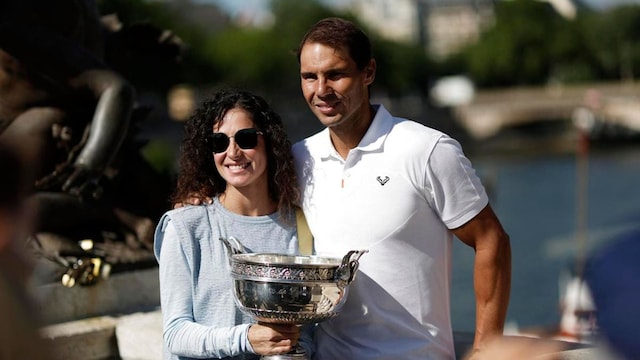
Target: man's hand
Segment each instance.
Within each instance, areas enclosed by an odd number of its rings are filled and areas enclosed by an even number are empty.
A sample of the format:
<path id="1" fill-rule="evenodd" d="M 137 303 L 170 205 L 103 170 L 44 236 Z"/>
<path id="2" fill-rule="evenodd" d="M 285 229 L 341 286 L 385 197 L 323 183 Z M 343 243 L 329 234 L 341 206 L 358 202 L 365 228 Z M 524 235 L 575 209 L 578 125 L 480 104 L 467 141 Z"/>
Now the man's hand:
<path id="1" fill-rule="evenodd" d="M 561 343 L 551 340 L 539 339 L 520 337 L 497 337 L 488 342 L 487 346 L 481 350 L 475 349 L 464 356 L 464 360 L 502 360 L 525 359 L 550 360 L 560 359 L 558 352 L 563 350 Z"/>

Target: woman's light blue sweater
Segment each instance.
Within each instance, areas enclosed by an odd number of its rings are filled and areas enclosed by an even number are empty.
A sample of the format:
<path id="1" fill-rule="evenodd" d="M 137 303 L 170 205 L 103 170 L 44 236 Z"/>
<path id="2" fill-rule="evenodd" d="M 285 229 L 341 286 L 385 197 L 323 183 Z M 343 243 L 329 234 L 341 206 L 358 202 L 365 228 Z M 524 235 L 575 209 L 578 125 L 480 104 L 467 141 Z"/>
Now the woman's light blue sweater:
<path id="1" fill-rule="evenodd" d="M 227 210 L 215 199 L 211 206 L 188 206 L 169 211 L 163 215 L 156 229 L 154 251 L 159 263 L 159 270 L 165 359 L 208 359 L 212 358 L 257 359 L 247 337 L 251 318 L 241 312 L 235 304 L 232 287 L 233 282 L 229 272 L 229 264 L 226 250 L 220 238 L 236 237 L 246 248 L 248 252 L 267 252 L 296 254 L 298 249 L 294 214 L 289 214 L 286 221 L 280 218 L 278 213 L 266 216 L 251 217 L 234 214 Z"/>

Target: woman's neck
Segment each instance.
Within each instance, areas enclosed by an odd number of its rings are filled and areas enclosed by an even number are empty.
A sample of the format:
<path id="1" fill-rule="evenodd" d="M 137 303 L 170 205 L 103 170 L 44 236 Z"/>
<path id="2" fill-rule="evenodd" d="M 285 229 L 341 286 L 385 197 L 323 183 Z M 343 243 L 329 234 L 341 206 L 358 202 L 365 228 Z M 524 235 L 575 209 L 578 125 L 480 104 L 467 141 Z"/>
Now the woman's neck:
<path id="1" fill-rule="evenodd" d="M 228 210 L 239 215 L 250 216 L 260 216 L 272 214 L 277 211 L 277 203 L 269 197 L 268 191 L 244 191 L 234 188 L 229 187 L 223 193 L 218 196 L 220 203 Z"/>

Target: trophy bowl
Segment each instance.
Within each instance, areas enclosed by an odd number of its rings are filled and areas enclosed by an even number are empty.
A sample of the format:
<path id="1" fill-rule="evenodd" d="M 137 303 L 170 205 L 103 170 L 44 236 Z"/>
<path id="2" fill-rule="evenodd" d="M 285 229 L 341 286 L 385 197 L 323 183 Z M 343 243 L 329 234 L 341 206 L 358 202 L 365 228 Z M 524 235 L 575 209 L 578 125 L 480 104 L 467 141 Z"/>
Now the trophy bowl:
<path id="1" fill-rule="evenodd" d="M 359 258 L 369 250 L 351 250 L 342 258 L 338 258 L 309 255 L 290 255 L 271 253 L 248 253 L 239 241 L 231 237 L 227 239 L 221 238 L 228 251 L 235 300 L 238 307 L 258 322 L 297 325 L 320 322 L 333 317 L 338 314 L 347 297 L 349 284 L 353 281 L 359 265 Z M 309 359 L 303 348 L 298 344 L 292 351 L 286 354 L 263 356 L 260 359 L 277 360 L 305 360 Z"/>
<path id="2" fill-rule="evenodd" d="M 291 324 L 315 323 L 331 318 L 337 314 L 347 298 L 348 286 L 353 280 L 357 270 L 359 257 L 366 251 L 361 250 L 348 252 L 344 258 L 287 255 L 266 253 L 236 254 L 231 256 L 231 274 L 234 280 L 234 293 L 236 301 L 241 310 L 251 315 L 255 320 L 268 323 Z"/>

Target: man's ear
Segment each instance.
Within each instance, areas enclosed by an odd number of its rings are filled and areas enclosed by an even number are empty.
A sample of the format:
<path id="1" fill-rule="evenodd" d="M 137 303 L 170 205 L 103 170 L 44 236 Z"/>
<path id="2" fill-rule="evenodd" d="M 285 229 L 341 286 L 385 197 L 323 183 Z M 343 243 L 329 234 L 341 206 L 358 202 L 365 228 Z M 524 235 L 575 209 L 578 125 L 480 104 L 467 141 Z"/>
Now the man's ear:
<path id="1" fill-rule="evenodd" d="M 365 78 L 365 85 L 369 85 L 373 83 L 375 79 L 376 69 L 376 63 L 375 59 L 372 58 L 369 62 L 369 64 L 364 68 Z"/>

